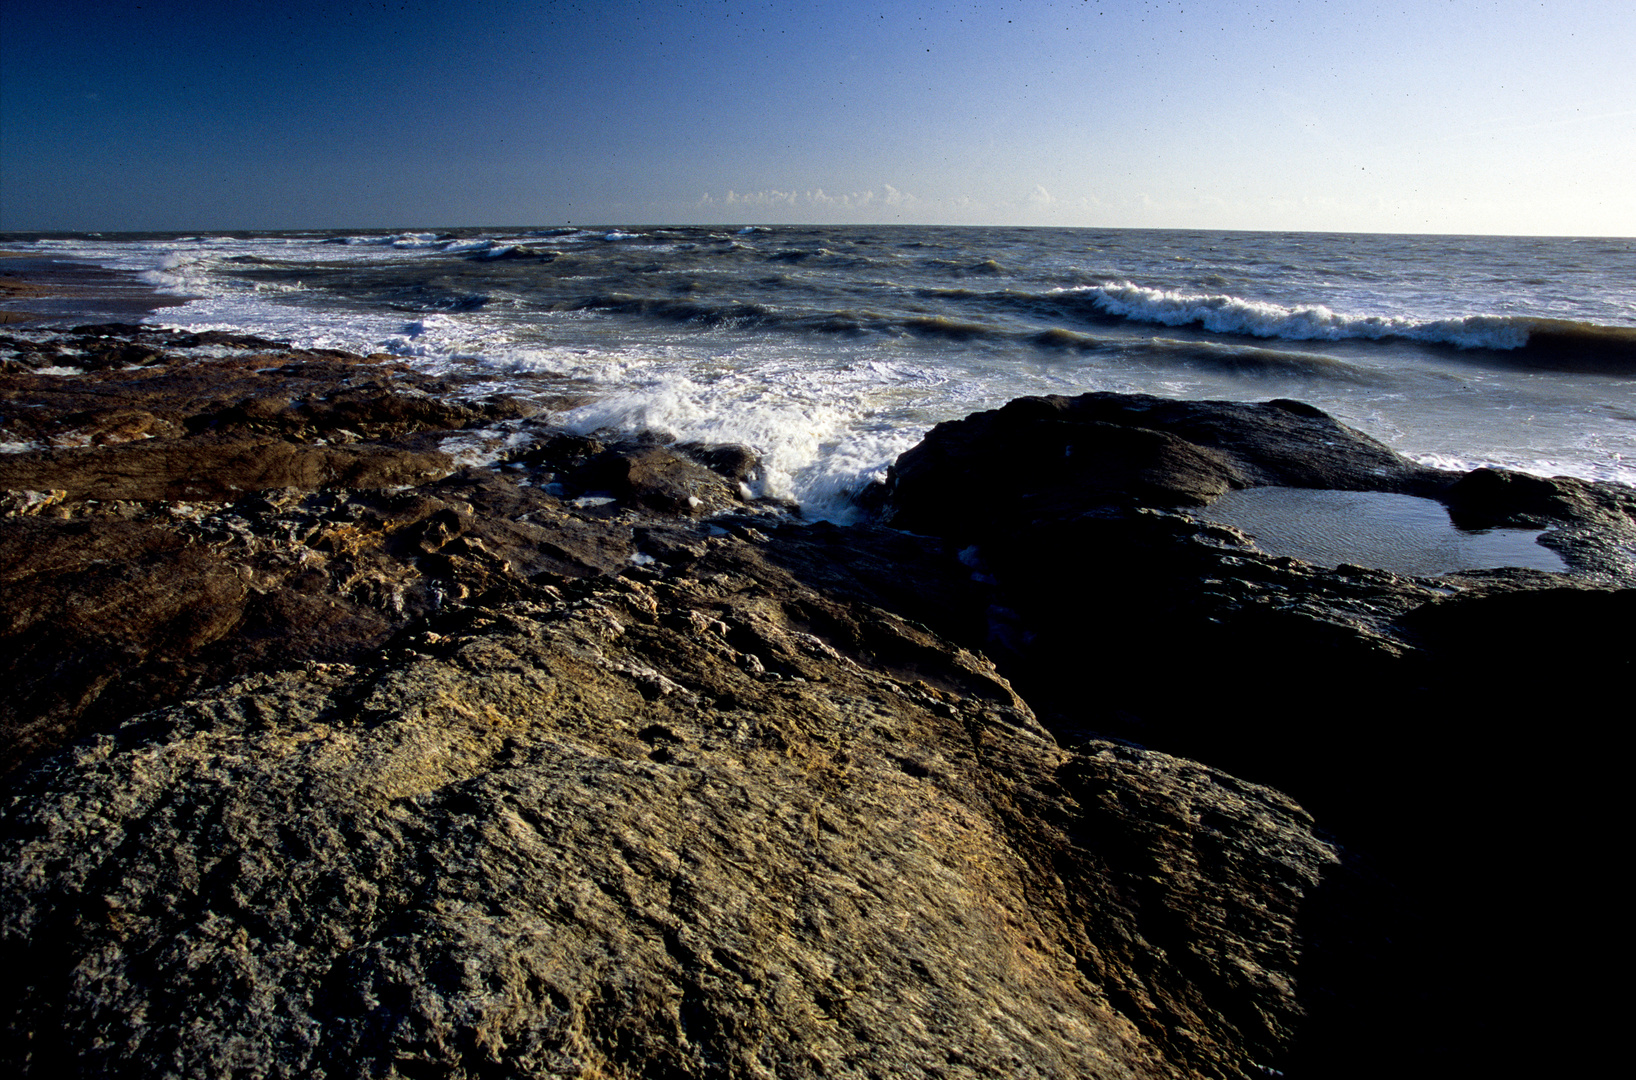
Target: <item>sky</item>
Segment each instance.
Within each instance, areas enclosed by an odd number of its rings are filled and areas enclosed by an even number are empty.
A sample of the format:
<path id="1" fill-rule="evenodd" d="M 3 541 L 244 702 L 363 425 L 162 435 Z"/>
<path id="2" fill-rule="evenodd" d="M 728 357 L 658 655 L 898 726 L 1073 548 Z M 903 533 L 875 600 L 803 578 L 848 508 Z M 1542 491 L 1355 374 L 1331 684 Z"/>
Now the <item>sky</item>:
<path id="1" fill-rule="evenodd" d="M 1636 4 L 1629 0 L 1036 0 L 1030 3 L 728 2 L 421 2 L 0 0 L 0 230 L 189 230 L 717 223 L 917 223 L 1636 236 Z"/>

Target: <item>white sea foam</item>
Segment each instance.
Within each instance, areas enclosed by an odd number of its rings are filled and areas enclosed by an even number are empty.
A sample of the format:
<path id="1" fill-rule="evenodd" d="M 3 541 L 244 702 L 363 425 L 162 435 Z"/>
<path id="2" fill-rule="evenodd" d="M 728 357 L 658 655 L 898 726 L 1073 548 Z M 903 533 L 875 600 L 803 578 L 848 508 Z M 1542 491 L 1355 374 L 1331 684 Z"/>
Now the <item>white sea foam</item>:
<path id="1" fill-rule="evenodd" d="M 1573 476 L 1595 481 L 1616 483 L 1636 487 L 1636 461 L 1626 461 L 1617 453 L 1601 455 L 1588 454 L 1582 459 L 1569 460 L 1553 457 L 1547 458 L 1499 454 L 1489 457 L 1477 457 L 1466 454 L 1440 453 L 1406 453 L 1407 457 L 1421 464 L 1444 471 L 1465 472 L 1481 468 L 1495 468 L 1545 477 Z"/>
<path id="2" fill-rule="evenodd" d="M 220 261 L 215 255 L 206 253 L 170 252 L 160 258 L 157 265 L 137 274 L 138 279 L 162 292 L 184 295 L 197 292 L 210 291 L 214 288 L 211 272 Z"/>
<path id="3" fill-rule="evenodd" d="M 530 437 L 515 432 L 494 428 L 470 430 L 454 438 L 446 439 L 439 443 L 438 450 L 450 456 L 458 466 L 482 466 L 494 464 L 510 451 L 526 444 Z"/>
<path id="4" fill-rule="evenodd" d="M 440 242 L 437 234 L 429 233 L 404 233 L 393 235 L 361 235 L 330 238 L 326 243 L 353 246 L 377 247 L 383 246 L 408 249 L 437 247 Z"/>
<path id="5" fill-rule="evenodd" d="M 870 479 L 882 476 L 886 465 L 920 438 L 923 428 L 871 422 L 863 395 L 849 395 L 837 387 L 824 388 L 821 380 L 769 380 L 764 373 L 713 378 L 671 374 L 619 389 L 561 417 L 568 429 L 585 434 L 600 431 L 651 431 L 684 441 L 744 444 L 761 456 L 762 468 L 751 489 L 754 495 L 794 499 L 815 517 L 845 518 L 853 511 L 848 495 Z"/>
<path id="6" fill-rule="evenodd" d="M 788 497 L 795 494 L 795 475 L 816 461 L 825 442 L 838 434 L 848 418 L 838 403 L 782 399 L 771 394 L 749 400 L 723 387 L 698 383 L 684 377 L 670 377 L 651 385 L 615 392 L 567 414 L 564 421 L 570 430 L 586 433 L 599 430 L 652 431 L 681 440 L 745 444 L 761 454 L 763 475 L 759 479 L 756 494 Z"/>
<path id="7" fill-rule="evenodd" d="M 652 365 L 652 360 L 624 349 L 605 350 L 580 347 L 519 346 L 510 345 L 493 351 L 482 358 L 482 362 L 498 372 L 520 375 L 543 375 L 607 385 L 627 384 L 643 369 Z"/>

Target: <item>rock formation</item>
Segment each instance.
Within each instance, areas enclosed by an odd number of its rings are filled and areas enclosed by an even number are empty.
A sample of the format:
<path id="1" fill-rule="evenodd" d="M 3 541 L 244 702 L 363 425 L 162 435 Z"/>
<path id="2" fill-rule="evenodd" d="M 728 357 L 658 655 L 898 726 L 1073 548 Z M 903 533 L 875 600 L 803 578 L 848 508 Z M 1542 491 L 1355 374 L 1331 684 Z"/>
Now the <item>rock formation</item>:
<path id="1" fill-rule="evenodd" d="M 555 586 L 535 585 L 434 618 L 370 665 L 324 664 L 247 678 L 83 743 L 14 790 L 4 846 L 13 1045 L 43 1074 L 255 1071 L 274 1076 L 477 1075 L 927 1075 L 1121 1076 L 1244 1075 L 1287 1054 L 1304 1014 L 1297 968 L 1316 928 L 1302 910 L 1342 869 L 1337 851 L 1289 799 L 1190 762 L 1101 741 L 1062 751 L 986 662 L 882 610 L 837 603 L 759 557 L 755 541 L 711 536 L 686 571 L 660 565 Z"/>
<path id="2" fill-rule="evenodd" d="M 1606 629 L 1631 616 L 1636 493 L 1603 485 L 1423 469 L 1301 404 L 1184 403 L 1115 395 L 1027 400 L 935 430 L 868 499 L 888 526 L 812 524 L 746 494 L 757 463 L 745 449 L 566 435 L 542 419 L 577 393 L 517 402 L 418 375 L 390 358 L 302 352 L 270 342 L 93 326 L 0 349 L 0 489 L 0 662 L 13 690 L 0 705 L 9 769 L 0 817 L 6 1066 L 25 1075 L 1306 1077 L 1430 1075 L 1529 1063 L 1569 1010 L 1508 990 L 1502 971 L 1541 987 L 1584 979 L 1577 957 L 1615 918 L 1596 852 L 1619 819 L 1611 754 L 1553 774 L 1524 759 L 1517 740 L 1601 739 L 1594 712 L 1551 734 L 1518 721 L 1562 702 L 1561 671 L 1628 686 L 1630 655 Z M 1250 485 L 1333 487 L 1435 496 L 1466 522 L 1546 525 L 1572 572 L 1479 571 L 1428 580 L 1272 555 L 1208 516 L 1214 498 Z M 1528 661 L 1491 664 L 1524 640 Z"/>
<path id="3" fill-rule="evenodd" d="M 942 537 L 986 584 L 989 625 L 982 647 L 1059 737 L 1092 731 L 1208 762 L 1293 795 L 1356 856 L 1395 885 L 1412 913 L 1369 965 L 1398 1004 L 1376 1019 L 1386 1035 L 1360 1073 L 1450 1075 L 1477 1067 L 1502 1076 L 1562 1070 L 1576 1051 L 1520 1032 L 1581 1022 L 1579 1001 L 1516 994 L 1515 987 L 1591 983 L 1599 947 L 1623 922 L 1604 849 L 1623 829 L 1621 756 L 1594 749 L 1620 745 L 1625 689 L 1636 682 L 1629 630 L 1636 622 L 1636 495 L 1625 487 L 1483 469 L 1464 475 L 1429 471 L 1301 403 L 1176 402 L 1131 394 L 1029 399 L 939 427 L 899 461 L 875 501 L 893 523 Z M 1211 522 L 1209 504 L 1228 489 L 1266 485 L 1406 493 L 1439 499 L 1462 524 L 1540 527 L 1570 573 L 1493 568 L 1418 579 L 1357 565 L 1319 566 L 1260 550 L 1241 531 Z M 1561 748 L 1538 760 L 1519 747 L 1542 737 Z"/>

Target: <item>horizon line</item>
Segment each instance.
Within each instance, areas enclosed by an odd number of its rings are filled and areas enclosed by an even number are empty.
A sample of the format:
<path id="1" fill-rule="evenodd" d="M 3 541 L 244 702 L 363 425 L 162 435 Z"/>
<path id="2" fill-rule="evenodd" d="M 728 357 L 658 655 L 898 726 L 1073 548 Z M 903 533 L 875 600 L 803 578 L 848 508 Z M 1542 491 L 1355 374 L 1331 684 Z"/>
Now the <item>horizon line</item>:
<path id="1" fill-rule="evenodd" d="M 1537 232 L 1463 231 L 1404 231 L 1357 229 L 1297 229 L 1177 226 L 1059 225 L 1030 223 L 869 222 L 853 223 L 814 223 L 766 221 L 698 222 L 601 222 L 576 224 L 570 220 L 557 223 L 512 224 L 355 226 L 351 225 L 269 227 L 254 228 L 217 226 L 180 228 L 26 229 L 0 228 L 0 237 L 19 238 L 169 236 L 183 237 L 196 234 L 268 234 L 341 233 L 376 234 L 431 232 L 513 231 L 569 229 L 580 231 L 646 229 L 859 229 L 882 228 L 1014 229 L 1018 230 L 1224 233 L 1268 235 L 1413 236 L 1586 240 L 1634 240 L 1636 234 L 1580 234 Z"/>

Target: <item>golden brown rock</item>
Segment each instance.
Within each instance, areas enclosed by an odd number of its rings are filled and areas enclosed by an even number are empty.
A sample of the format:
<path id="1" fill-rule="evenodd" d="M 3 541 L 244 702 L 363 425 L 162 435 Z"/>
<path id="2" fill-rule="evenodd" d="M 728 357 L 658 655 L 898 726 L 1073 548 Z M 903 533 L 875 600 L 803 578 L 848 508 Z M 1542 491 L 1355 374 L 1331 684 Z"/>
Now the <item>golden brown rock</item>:
<path id="1" fill-rule="evenodd" d="M 0 820 L 12 1058 L 40 1074 L 202 1074 L 247 1066 L 266 1076 L 508 1075 L 1173 1077 L 1258 1075 L 1288 1052 L 1303 1015 L 1299 967 L 1303 942 L 1323 932 L 1302 911 L 1340 868 L 1338 853 L 1287 798 L 1184 761 L 1102 742 L 1061 751 L 987 662 L 879 610 L 836 604 L 758 559 L 745 541 L 714 537 L 688 574 L 641 573 L 525 592 L 515 601 L 438 618 L 384 665 L 324 666 L 245 680 L 87 743 L 22 784 Z"/>

